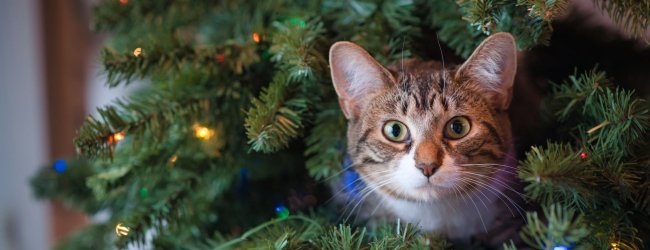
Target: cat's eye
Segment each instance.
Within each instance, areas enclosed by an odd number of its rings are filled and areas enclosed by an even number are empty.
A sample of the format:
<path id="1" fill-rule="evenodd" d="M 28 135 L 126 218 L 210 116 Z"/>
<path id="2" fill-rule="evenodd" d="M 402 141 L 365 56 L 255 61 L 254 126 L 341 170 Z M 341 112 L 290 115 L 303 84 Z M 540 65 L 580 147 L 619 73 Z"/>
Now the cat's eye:
<path id="1" fill-rule="evenodd" d="M 469 121 L 466 117 L 460 116 L 458 116 L 453 118 L 447 123 L 445 131 L 445 136 L 451 139 L 458 139 L 462 138 L 468 134 L 470 130 L 471 126 L 470 122 Z"/>
<path id="2" fill-rule="evenodd" d="M 386 138 L 391 141 L 396 142 L 404 142 L 408 140 L 409 138 L 409 132 L 407 126 L 403 123 L 399 121 L 393 120 L 386 122 L 383 128 L 383 133 Z"/>

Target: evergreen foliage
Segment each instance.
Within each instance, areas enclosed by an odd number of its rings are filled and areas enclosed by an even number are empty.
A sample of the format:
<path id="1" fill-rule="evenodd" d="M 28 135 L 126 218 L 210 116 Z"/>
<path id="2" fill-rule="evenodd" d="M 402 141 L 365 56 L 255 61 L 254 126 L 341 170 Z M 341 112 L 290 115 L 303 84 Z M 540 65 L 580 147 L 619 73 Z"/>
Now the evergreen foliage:
<path id="1" fill-rule="evenodd" d="M 563 207 L 557 204 L 552 204 L 544 212 L 547 222 L 545 223 L 538 217 L 536 212 L 527 213 L 527 225 L 523 228 L 522 233 L 523 240 L 530 245 L 538 249 L 553 249 L 557 246 L 570 246 L 587 236 L 589 232 L 585 226 L 584 218 L 580 215 L 574 218 L 575 212 L 571 209 Z"/>
<path id="2" fill-rule="evenodd" d="M 346 122 L 339 109 L 329 76 L 327 50 L 334 41 L 349 40 L 362 45 L 384 64 L 392 64 L 405 57 L 422 56 L 418 52 L 431 45 L 423 36 L 432 31 L 461 57 L 468 57 L 477 45 L 492 32 L 507 31 L 516 35 L 518 47 L 523 50 L 546 43 L 552 31 L 551 20 L 567 10 L 568 0 L 424 0 L 280 1 L 136 0 L 124 1 L 102 0 L 96 5 L 93 28 L 112 35 L 101 55 L 109 88 L 137 81 L 147 82 L 147 88 L 101 109 L 81 126 L 74 141 L 79 153 L 63 174 L 44 167 L 31 182 L 39 198 L 59 199 L 89 214 L 105 217 L 59 246 L 66 249 L 107 249 L 148 245 L 164 249 L 188 248 L 193 249 L 267 248 L 276 249 L 445 249 L 451 247 L 442 237 L 418 232 L 414 226 L 389 223 L 368 229 L 334 219 L 324 200 L 308 203 L 309 193 L 315 193 L 313 186 L 336 181 L 342 172 L 346 143 Z M 615 87 L 598 69 L 587 73 L 571 75 L 566 83 L 555 84 L 548 105 L 558 126 L 558 138 L 544 146 L 534 146 L 520 163 L 519 176 L 531 201 L 543 205 L 545 218 L 531 212 L 521 235 L 532 247 L 551 250 L 555 243 L 604 249 L 613 242 L 641 247 L 637 224 L 650 219 L 650 155 L 647 151 L 650 122 L 649 105 L 632 91 Z M 634 33 L 647 26 L 647 6 L 631 1 L 602 1 L 602 7 Z M 292 213 L 316 210 L 312 214 L 273 219 L 273 208 L 289 202 Z M 131 228 L 127 236 L 117 237 L 114 230 L 117 223 Z M 132 52 L 139 47 L 144 52 L 137 56 Z M 126 139 L 117 140 L 115 135 L 123 133 Z M 295 189 L 309 190 L 306 196 Z M 512 242 L 504 248 L 515 249 Z"/>
<path id="3" fill-rule="evenodd" d="M 624 0 L 594 0 L 594 3 L 604 11 L 608 13 L 611 18 L 621 26 L 630 34 L 636 37 L 643 37 L 650 26 L 650 3 L 646 1 Z M 650 42 L 646 39 L 646 42 Z"/>
<path id="4" fill-rule="evenodd" d="M 642 247 L 635 228 L 650 220 L 650 212 L 647 208 L 650 177 L 647 153 L 650 123 L 650 104 L 635 96 L 633 92 L 614 87 L 607 79 L 605 73 L 595 69 L 589 72 L 569 77 L 569 82 L 555 86 L 550 100 L 552 109 L 560 125 L 569 128 L 569 143 L 560 143 L 548 142 L 545 148 L 533 147 L 520 164 L 519 177 L 527 183 L 525 190 L 531 199 L 543 205 L 550 212 L 556 211 L 554 216 L 562 217 L 561 213 L 572 214 L 574 210 L 579 212 L 592 223 L 583 223 L 582 219 L 577 220 L 591 233 L 582 240 L 578 239 L 568 243 L 585 243 L 597 249 L 609 248 L 611 242 L 619 241 L 630 246 Z M 531 235 L 546 235 L 544 227 L 532 226 L 537 222 L 529 217 L 529 224 L 524 233 Z M 559 208 L 553 204 L 562 204 L 567 208 L 562 212 L 557 212 Z M 554 224 L 551 215 L 547 214 L 550 223 Z M 538 237 L 537 243 L 544 241 Z"/>

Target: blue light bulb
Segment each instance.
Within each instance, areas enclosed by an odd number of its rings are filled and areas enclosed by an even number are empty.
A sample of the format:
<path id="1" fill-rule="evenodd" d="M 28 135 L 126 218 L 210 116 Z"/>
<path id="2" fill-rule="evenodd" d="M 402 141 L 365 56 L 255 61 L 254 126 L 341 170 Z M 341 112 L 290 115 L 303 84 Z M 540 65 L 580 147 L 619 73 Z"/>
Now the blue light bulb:
<path id="1" fill-rule="evenodd" d="M 60 174 L 65 172 L 67 168 L 67 164 L 65 160 L 59 159 L 61 160 L 56 160 L 54 164 L 54 169 L 56 172 Z"/>

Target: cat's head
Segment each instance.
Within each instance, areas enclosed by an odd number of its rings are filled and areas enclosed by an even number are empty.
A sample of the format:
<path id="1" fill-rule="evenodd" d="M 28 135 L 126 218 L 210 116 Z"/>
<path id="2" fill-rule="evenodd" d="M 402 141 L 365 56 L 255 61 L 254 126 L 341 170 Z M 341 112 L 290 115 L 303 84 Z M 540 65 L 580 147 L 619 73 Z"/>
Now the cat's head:
<path id="1" fill-rule="evenodd" d="M 391 72 L 360 47 L 350 42 L 338 42 L 330 48 L 330 63 L 333 83 L 339 98 L 341 108 L 348 121 L 348 152 L 353 162 L 353 166 L 370 188 L 394 198 L 416 201 L 429 201 L 451 196 L 457 196 L 488 185 L 494 185 L 498 171 L 513 171 L 502 165 L 512 147 L 510 125 L 506 111 L 510 103 L 516 66 L 516 50 L 513 36 L 507 33 L 496 33 L 488 38 L 479 46 L 465 63 L 458 67 L 443 69 L 440 63 L 409 60 L 397 63 Z"/>

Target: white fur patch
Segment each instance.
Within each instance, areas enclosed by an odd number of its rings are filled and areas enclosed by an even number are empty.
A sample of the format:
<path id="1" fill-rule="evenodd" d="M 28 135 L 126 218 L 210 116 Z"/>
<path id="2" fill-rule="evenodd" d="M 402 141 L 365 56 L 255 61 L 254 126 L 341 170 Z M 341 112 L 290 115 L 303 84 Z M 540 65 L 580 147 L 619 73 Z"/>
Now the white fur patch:
<path id="1" fill-rule="evenodd" d="M 494 191 L 482 190 L 472 193 L 456 190 L 453 195 L 448 194 L 444 197 L 440 197 L 435 188 L 452 187 L 461 175 L 453 166 L 452 159 L 446 157 L 443 161 L 448 166 L 443 166 L 439 171 L 428 179 L 416 168 L 414 159 L 416 144 L 407 155 L 400 159 L 398 168 L 394 173 L 394 181 L 399 188 L 399 193 L 408 197 L 415 197 L 418 202 L 392 198 L 394 197 L 382 193 L 387 208 L 399 219 L 418 225 L 421 230 L 440 232 L 451 238 L 463 239 L 475 234 L 485 232 L 496 216 L 496 202 L 501 202 Z M 493 183 L 488 184 L 500 192 L 506 187 Z M 496 178 L 502 182 L 500 174 Z"/>

